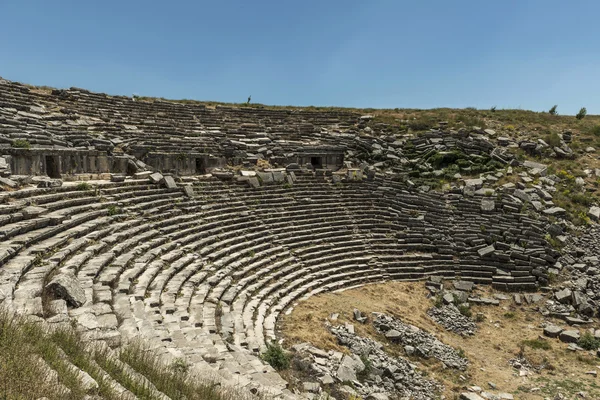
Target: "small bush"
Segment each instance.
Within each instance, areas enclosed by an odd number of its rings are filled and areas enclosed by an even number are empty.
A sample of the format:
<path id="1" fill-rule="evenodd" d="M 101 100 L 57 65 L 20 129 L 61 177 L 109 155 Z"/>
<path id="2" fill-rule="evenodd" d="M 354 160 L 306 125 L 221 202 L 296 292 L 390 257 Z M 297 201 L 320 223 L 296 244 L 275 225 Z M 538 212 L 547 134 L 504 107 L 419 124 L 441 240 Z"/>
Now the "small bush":
<path id="1" fill-rule="evenodd" d="M 551 345 L 549 341 L 541 339 L 532 339 L 530 340 L 525 340 L 521 343 L 525 346 L 527 346 L 533 349 L 549 350 L 551 349 Z"/>
<path id="2" fill-rule="evenodd" d="M 371 374 L 373 367 L 372 368 L 372 363 L 369 358 L 363 355 L 359 358 L 361 358 L 361 360 L 365 366 L 365 368 L 361 371 L 357 373 L 357 377 L 360 382 L 364 381 L 369 378 L 370 373 Z"/>
<path id="3" fill-rule="evenodd" d="M 491 112 L 495 112 L 497 107 L 496 106 L 492 106 L 490 109 Z"/>
<path id="4" fill-rule="evenodd" d="M 512 319 L 516 318 L 516 313 L 514 312 L 506 312 L 503 316 L 508 319 Z"/>
<path id="5" fill-rule="evenodd" d="M 586 193 L 574 193 L 570 196 L 572 202 L 578 204 L 589 207 L 590 206 L 595 202 L 595 200 L 590 194 Z"/>
<path id="6" fill-rule="evenodd" d="M 185 359 L 181 358 L 177 358 L 171 363 L 170 367 L 173 372 L 179 374 L 186 374 L 189 370 L 189 365 Z"/>
<path id="7" fill-rule="evenodd" d="M 578 345 L 586 350 L 595 350 L 599 348 L 600 348 L 600 339 L 595 338 L 590 332 L 585 332 L 580 338 L 577 343 Z"/>
<path id="8" fill-rule="evenodd" d="M 600 137 L 600 125 L 597 125 L 592 128 L 591 129 L 591 134 L 595 135 Z"/>
<path id="9" fill-rule="evenodd" d="M 24 139 L 15 139 L 12 143 L 12 147 L 17 148 L 19 148 L 30 149 L 31 145 L 30 142 Z"/>
<path id="10" fill-rule="evenodd" d="M 288 369 L 290 364 L 290 358 L 278 343 L 267 344 L 267 349 L 261 356 L 263 360 L 269 364 L 278 371 Z"/>
<path id="11" fill-rule="evenodd" d="M 85 182 L 81 182 L 77 184 L 76 189 L 77 190 L 82 191 L 86 191 L 91 189 L 91 185 L 89 183 Z"/>
<path id="12" fill-rule="evenodd" d="M 555 105 L 549 110 L 549 114 L 552 115 L 558 115 L 557 110 L 557 105 Z"/>
<path id="13" fill-rule="evenodd" d="M 576 119 L 580 120 L 584 118 L 587 114 L 587 109 L 584 107 L 582 107 L 578 113 L 576 115 Z"/>
<path id="14" fill-rule="evenodd" d="M 107 210 L 107 215 L 111 216 L 119 214 L 121 211 L 122 210 L 118 207 L 114 205 L 110 205 Z"/>
<path id="15" fill-rule="evenodd" d="M 461 314 L 467 317 L 471 317 L 472 316 L 472 312 L 470 309 L 469 305 L 465 304 L 459 304 L 457 308 Z"/>
<path id="16" fill-rule="evenodd" d="M 561 145 L 561 139 L 559 135 L 555 132 L 554 132 L 546 136 L 545 140 L 549 145 L 553 147 L 557 147 Z"/>

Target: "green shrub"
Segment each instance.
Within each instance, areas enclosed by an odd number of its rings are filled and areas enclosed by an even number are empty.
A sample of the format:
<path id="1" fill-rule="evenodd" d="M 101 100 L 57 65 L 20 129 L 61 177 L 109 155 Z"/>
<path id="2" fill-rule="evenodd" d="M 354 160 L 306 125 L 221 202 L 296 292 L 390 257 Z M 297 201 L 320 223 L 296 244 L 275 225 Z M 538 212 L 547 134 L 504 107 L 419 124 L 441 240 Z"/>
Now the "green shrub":
<path id="1" fill-rule="evenodd" d="M 551 349 L 551 345 L 549 341 L 541 339 L 533 339 L 529 340 L 524 340 L 521 345 L 527 346 L 533 349 L 549 350 Z"/>
<path id="2" fill-rule="evenodd" d="M 364 355 L 363 354 L 360 358 L 363 363 L 365 367 L 363 370 L 357 373 L 357 377 L 360 382 L 362 382 L 369 378 L 370 373 L 371 374 L 373 367 L 372 368 L 372 363 L 368 357 Z"/>
<path id="3" fill-rule="evenodd" d="M 547 136 L 546 136 L 545 140 L 549 145 L 553 147 L 557 147 L 561 145 L 561 139 L 559 135 L 555 132 L 552 132 L 552 133 Z"/>
<path id="4" fill-rule="evenodd" d="M 24 139 L 14 139 L 12 143 L 12 147 L 17 148 L 19 148 L 30 149 L 31 145 L 30 142 Z"/>
<path id="5" fill-rule="evenodd" d="M 590 131 L 593 135 L 598 136 L 600 136 L 600 125 L 595 125 L 597 126 L 592 127 Z"/>
<path id="6" fill-rule="evenodd" d="M 120 213 L 121 211 L 121 209 L 115 205 L 110 205 L 107 209 L 107 215 L 110 216 L 116 215 Z"/>
<path id="7" fill-rule="evenodd" d="M 512 319 L 516 318 L 516 313 L 514 312 L 506 312 L 503 316 L 508 319 Z"/>
<path id="8" fill-rule="evenodd" d="M 590 332 L 585 332 L 580 338 L 577 343 L 578 345 L 586 350 L 595 350 L 599 348 L 600 348 L 600 339 L 595 338 Z"/>
<path id="9" fill-rule="evenodd" d="M 272 343 L 267 345 L 267 349 L 261 356 L 263 360 L 269 364 L 278 371 L 288 369 L 290 364 L 290 357 L 282 348 L 278 343 Z"/>
<path id="10" fill-rule="evenodd" d="M 81 182 L 77 184 L 76 189 L 76 190 L 80 191 L 84 191 L 91 190 L 91 186 L 89 183 L 85 182 Z"/>
<path id="11" fill-rule="evenodd" d="M 557 110 L 557 105 L 555 105 L 549 110 L 549 114 L 552 115 L 558 115 Z"/>
<path id="12" fill-rule="evenodd" d="M 472 312 L 468 304 L 459 304 L 457 307 L 460 313 L 465 316 L 467 317 L 471 317 L 472 316 Z"/>
<path id="13" fill-rule="evenodd" d="M 583 106 L 577 114 L 576 113 L 576 118 L 579 120 L 583 119 L 587 114 L 587 109 L 584 107 Z"/>
<path id="14" fill-rule="evenodd" d="M 572 202 L 578 204 L 589 207 L 590 206 L 595 202 L 595 200 L 590 194 L 586 193 L 572 193 L 570 197 Z"/>

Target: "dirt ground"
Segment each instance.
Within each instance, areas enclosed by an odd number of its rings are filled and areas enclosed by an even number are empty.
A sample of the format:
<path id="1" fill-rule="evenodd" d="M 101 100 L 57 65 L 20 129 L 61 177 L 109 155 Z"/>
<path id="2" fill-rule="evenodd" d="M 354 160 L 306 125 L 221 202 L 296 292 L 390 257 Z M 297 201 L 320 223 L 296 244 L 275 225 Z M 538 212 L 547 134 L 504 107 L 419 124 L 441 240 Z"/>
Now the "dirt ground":
<path id="1" fill-rule="evenodd" d="M 567 345 L 555 339 L 541 338 L 543 316 L 536 310 L 544 300 L 536 305 L 517 306 L 512 299 L 501 301 L 499 306 L 472 306 L 473 316 L 482 313 L 475 336 L 463 338 L 459 335 L 446 331 L 427 316 L 426 311 L 433 306 L 433 300 L 427 300 L 427 292 L 423 282 L 390 282 L 371 285 L 336 293 L 331 293 L 315 296 L 299 303 L 290 314 L 282 317 L 278 327 L 284 340 L 283 346 L 288 348 L 295 343 L 308 342 L 319 348 L 346 351 L 328 330 L 325 323 L 332 313 L 339 313 L 338 319 L 331 324 L 353 323 L 358 334 L 371 337 L 386 344 L 386 339 L 377 333 L 370 323 L 363 325 L 353 320 L 352 311 L 356 308 L 367 314 L 374 312 L 384 312 L 436 335 L 441 341 L 453 347 L 463 349 L 470 363 L 468 369 L 463 372 L 444 370 L 440 362 L 412 358 L 427 375 L 444 383 L 447 398 L 452 399 L 469 386 L 479 386 L 485 390 L 512 393 L 516 399 L 541 399 L 561 393 L 570 397 L 584 391 L 587 399 L 600 399 L 600 386 L 595 375 L 585 373 L 600 370 L 600 360 L 592 352 L 567 350 Z M 532 365 L 544 367 L 538 372 L 531 371 L 529 375 L 523 377 L 508 362 L 522 352 Z M 523 344 L 524 340 L 546 339 L 550 346 L 547 350 L 535 349 Z M 478 287 L 475 291 L 476 295 L 490 297 L 496 292 L 488 287 Z M 393 354 L 403 355 L 403 350 L 388 343 L 385 348 Z M 490 390 L 489 381 L 497 386 L 497 390 Z M 555 320 L 556 324 L 566 326 L 561 321 Z"/>

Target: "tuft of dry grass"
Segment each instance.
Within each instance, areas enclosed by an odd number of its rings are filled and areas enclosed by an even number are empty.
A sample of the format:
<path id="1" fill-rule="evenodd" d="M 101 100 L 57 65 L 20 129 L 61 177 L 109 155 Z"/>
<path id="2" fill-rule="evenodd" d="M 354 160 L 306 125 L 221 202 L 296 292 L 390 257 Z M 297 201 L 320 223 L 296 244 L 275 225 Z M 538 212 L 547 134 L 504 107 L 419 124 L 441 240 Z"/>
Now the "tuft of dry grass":
<path id="1" fill-rule="evenodd" d="M 128 344 L 118 352 L 111 351 L 106 347 L 92 346 L 81 338 L 78 333 L 69 328 L 51 330 L 40 322 L 28 320 L 5 310 L 0 310 L 0 399 L 28 400 L 45 397 L 52 400 L 72 400 L 93 396 L 111 400 L 122 399 L 121 395 L 115 392 L 112 383 L 116 381 L 140 399 L 162 399 L 165 395 L 174 399 L 205 400 L 226 400 L 267 399 L 267 396 L 255 396 L 232 387 L 223 387 L 209 376 L 200 376 L 189 368 L 186 362 L 179 359 L 170 364 L 165 363 L 158 354 L 139 343 Z M 77 369 L 84 371 L 98 383 L 97 388 L 86 388 L 78 374 Z"/>

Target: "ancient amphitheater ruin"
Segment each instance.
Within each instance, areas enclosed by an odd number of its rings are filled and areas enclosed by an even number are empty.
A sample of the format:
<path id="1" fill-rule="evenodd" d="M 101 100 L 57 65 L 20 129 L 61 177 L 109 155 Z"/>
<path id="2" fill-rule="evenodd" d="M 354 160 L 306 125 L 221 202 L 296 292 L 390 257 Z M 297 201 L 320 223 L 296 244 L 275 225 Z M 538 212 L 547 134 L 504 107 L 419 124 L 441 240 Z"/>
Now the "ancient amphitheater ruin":
<path id="1" fill-rule="evenodd" d="M 544 207 L 537 219 L 523 212 L 523 198 L 544 194 L 507 185 L 501 190 L 489 188 L 486 177 L 469 179 L 444 191 L 430 190 L 413 179 L 415 168 L 430 177 L 436 170 L 425 162 L 431 154 L 458 151 L 500 168 L 518 167 L 519 162 L 495 140 L 487 140 L 485 131 L 447 129 L 443 123 L 419 136 L 392 135 L 385 123 L 374 124 L 370 116 L 350 112 L 205 105 L 104 95 L 80 89 L 45 90 L 0 79 L 0 243 L 0 304 L 51 326 L 73 326 L 86 340 L 103 342 L 116 351 L 122 343 L 139 338 L 168 359 L 184 359 L 196 371 L 212 371 L 217 377 L 251 392 L 265 392 L 277 398 L 300 398 L 277 372 L 259 357 L 269 343 L 280 340 L 278 321 L 300 301 L 322 293 L 379 282 L 423 280 L 438 277 L 483 284 L 508 293 L 535 290 L 548 284 L 549 272 L 561 254 L 546 242 L 548 219 L 565 211 L 558 207 Z M 114 383 L 125 396 L 128 390 Z"/>

